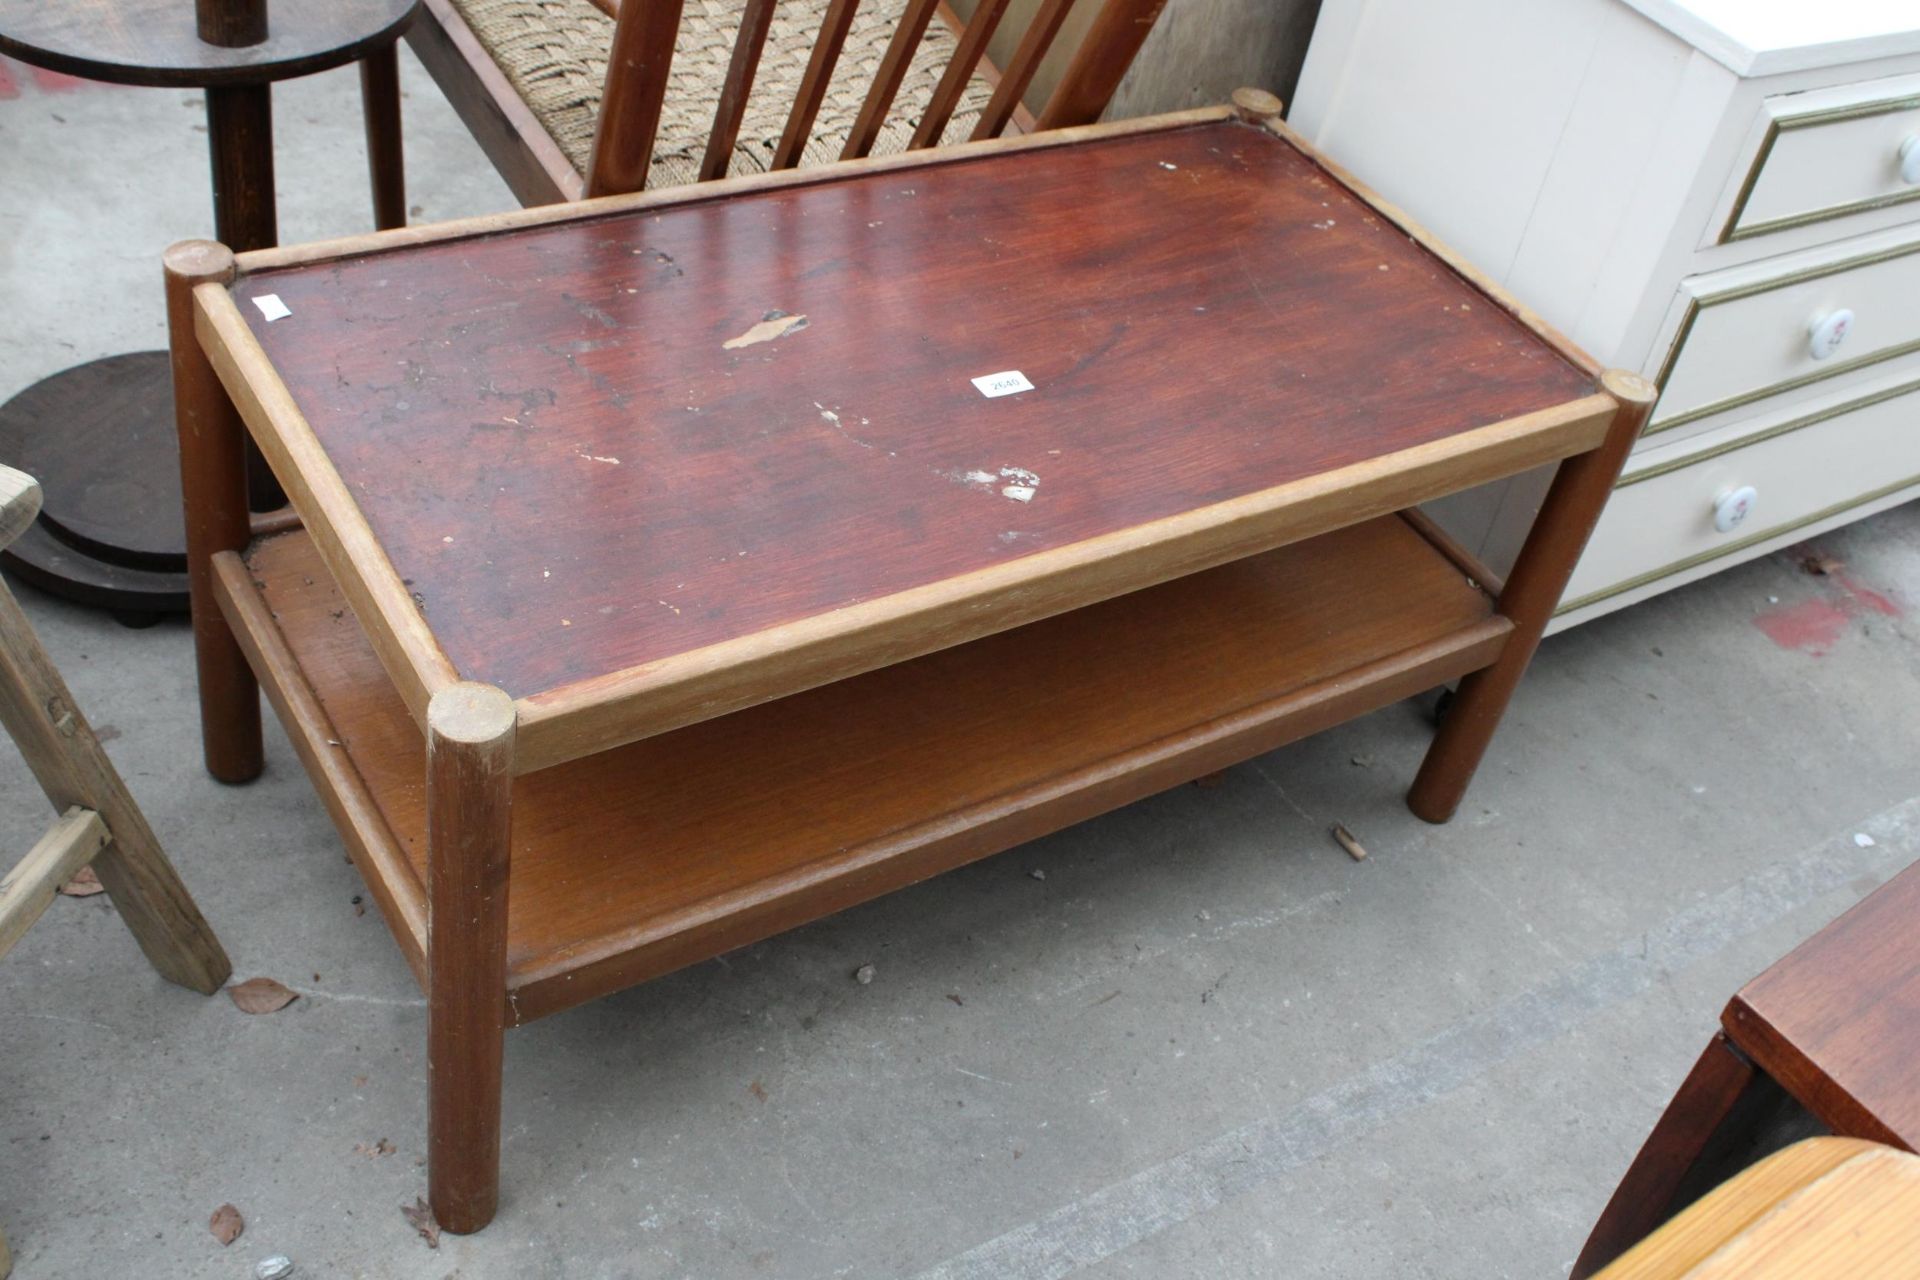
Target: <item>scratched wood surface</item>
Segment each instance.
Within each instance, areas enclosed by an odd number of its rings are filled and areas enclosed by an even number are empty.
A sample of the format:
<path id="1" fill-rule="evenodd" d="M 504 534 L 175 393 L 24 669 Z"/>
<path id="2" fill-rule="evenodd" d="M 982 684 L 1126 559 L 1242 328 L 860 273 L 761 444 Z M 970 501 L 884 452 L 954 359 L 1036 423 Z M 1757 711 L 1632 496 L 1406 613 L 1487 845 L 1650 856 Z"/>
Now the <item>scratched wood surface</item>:
<path id="1" fill-rule="evenodd" d="M 1105 811 L 1488 663 L 1508 634 L 1488 599 L 1401 519 L 1389 516 L 973 642 L 516 779 L 507 935 L 515 1020 L 529 1019 L 730 949 Z M 304 531 L 255 542 L 246 567 L 272 617 L 260 623 L 287 646 L 324 719 L 317 750 L 331 770 L 350 763 L 401 855 L 392 861 L 360 858 L 403 942 L 426 880 L 426 801 L 421 736 Z M 1314 705 L 1273 706 L 1311 687 L 1322 691 Z"/>
<path id="2" fill-rule="evenodd" d="M 1920 1080 L 1914 1068 L 1920 1057 L 1920 913 L 1920 864 L 1906 869 L 1744 987 L 1727 1006 L 1722 1020 L 1736 1044 L 1836 1131 L 1920 1150 Z"/>
<path id="3" fill-rule="evenodd" d="M 252 275 L 234 286 L 244 314 L 462 675 L 526 696 L 1260 490 L 1574 399 L 1592 390 L 1587 378 L 1268 131 L 1224 123 L 521 231 Z M 1036 389 L 989 400 L 971 378 L 1019 370 Z M 270 324 L 251 300 L 271 293 L 291 312 Z"/>

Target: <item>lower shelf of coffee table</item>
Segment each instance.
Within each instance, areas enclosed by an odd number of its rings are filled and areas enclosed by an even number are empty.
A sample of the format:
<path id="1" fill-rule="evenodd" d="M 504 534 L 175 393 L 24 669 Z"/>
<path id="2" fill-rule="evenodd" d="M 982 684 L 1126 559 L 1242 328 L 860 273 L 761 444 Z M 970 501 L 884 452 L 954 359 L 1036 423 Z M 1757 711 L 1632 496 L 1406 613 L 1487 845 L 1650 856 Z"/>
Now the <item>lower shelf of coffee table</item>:
<path id="1" fill-rule="evenodd" d="M 521 778 L 516 783 L 508 942 L 510 1021 L 523 1022 L 776 933 L 1173 786 L 1489 664 L 1511 631 L 1488 597 L 1401 517 L 1391 516 Z M 294 531 L 217 560 L 222 605 L 410 962 L 422 973 L 426 933 L 423 739 L 305 533 Z"/>

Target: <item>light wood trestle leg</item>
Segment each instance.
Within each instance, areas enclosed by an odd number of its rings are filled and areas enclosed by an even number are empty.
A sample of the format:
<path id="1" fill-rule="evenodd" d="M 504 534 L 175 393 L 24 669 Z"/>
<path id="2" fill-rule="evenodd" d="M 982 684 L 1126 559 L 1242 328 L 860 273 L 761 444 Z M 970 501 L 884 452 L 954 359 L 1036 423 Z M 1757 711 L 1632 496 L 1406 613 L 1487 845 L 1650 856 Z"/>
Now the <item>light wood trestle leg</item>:
<path id="1" fill-rule="evenodd" d="M 119 914 L 157 971 L 169 980 L 208 995 L 220 988 L 232 969 L 227 956 L 174 869 L 11 592 L 0 583 L 0 720 L 59 817 L 21 863 L 0 876 L 0 956 L 12 947 L 52 901 L 59 885 L 84 866 L 93 866 Z M 40 507 L 39 485 L 21 472 L 0 466 L 0 548 L 8 544 L 30 524 Z"/>
<path id="2" fill-rule="evenodd" d="M 503 1042 L 506 1010 L 506 941 L 516 709 L 510 696 L 492 686 L 462 682 L 436 692 L 429 703 L 427 732 L 429 1195 L 435 1218 L 446 1231 L 477 1232 L 493 1219 L 498 1203 Z"/>
<path id="3" fill-rule="evenodd" d="M 213 556 L 222 551 L 244 552 L 250 537 L 246 454 L 247 430 L 196 337 L 194 291 L 200 284 L 226 284 L 235 277 L 234 254 L 222 244 L 191 240 L 172 246 L 163 257 L 187 542 L 190 603 L 197 661 L 203 747 L 207 769 L 216 779 L 233 785 L 253 780 L 263 768 L 261 715 L 257 679 L 217 604 L 213 588 Z"/>
<path id="4" fill-rule="evenodd" d="M 1658 389 L 1645 379 L 1626 371 L 1610 370 L 1601 376 L 1601 388 L 1619 403 L 1604 441 L 1594 450 L 1563 460 L 1519 557 L 1500 594 L 1498 608 L 1515 626 L 1497 661 L 1463 679 L 1406 800 L 1414 815 L 1433 823 L 1444 823 L 1454 815 L 1483 757 L 1504 712 L 1541 639 L 1616 480 L 1658 397 Z"/>

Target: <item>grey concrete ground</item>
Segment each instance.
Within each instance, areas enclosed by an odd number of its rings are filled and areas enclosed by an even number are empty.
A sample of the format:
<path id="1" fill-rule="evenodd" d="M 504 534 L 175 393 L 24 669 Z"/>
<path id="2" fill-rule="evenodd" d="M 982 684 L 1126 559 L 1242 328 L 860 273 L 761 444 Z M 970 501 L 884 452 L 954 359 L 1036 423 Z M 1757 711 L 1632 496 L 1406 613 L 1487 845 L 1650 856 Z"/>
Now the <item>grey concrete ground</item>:
<path id="1" fill-rule="evenodd" d="M 399 1213 L 423 1189 L 424 1008 L 378 916 L 352 909 L 361 887 L 277 728 L 265 778 L 242 790 L 212 784 L 197 762 L 188 635 L 178 624 L 140 633 L 23 590 L 28 610 L 235 959 L 239 976 L 272 975 L 303 993 L 284 1013 L 257 1018 L 161 983 L 101 899 L 63 899 L 0 968 L 0 1213 L 21 1278 L 244 1277 L 261 1256 L 284 1251 L 307 1277 L 1339 1277 L 1561 1276 L 1616 1178 L 1738 984 L 1920 853 L 1920 667 L 1905 606 L 1920 603 L 1920 510 L 1909 506 L 1822 541 L 1857 583 L 1887 594 L 1895 614 L 1775 556 L 1549 641 L 1458 821 L 1424 827 L 1400 802 L 1428 732 L 1410 703 L 1232 770 L 1216 789 L 1184 788 L 860 909 L 510 1035 L 502 1214 L 484 1234 L 427 1248 Z M 42 88 L 15 67 L 18 93 L 0 108 L 0 396 L 82 358 L 161 343 L 158 251 L 209 224 L 197 99 L 164 91 Z M 291 239 L 365 227 L 353 79 L 339 72 L 288 88 L 279 99 L 284 228 Z M 501 208 L 509 199 L 414 65 L 408 64 L 409 160 L 425 217 Z M 0 748 L 0 847 L 22 850 L 48 817 L 23 768 Z M 229 1200 L 245 1214 L 246 1234 L 222 1250 L 205 1224 Z M 1357 832 L 1373 856 L 1356 865 L 1326 838 L 1333 820 Z"/>

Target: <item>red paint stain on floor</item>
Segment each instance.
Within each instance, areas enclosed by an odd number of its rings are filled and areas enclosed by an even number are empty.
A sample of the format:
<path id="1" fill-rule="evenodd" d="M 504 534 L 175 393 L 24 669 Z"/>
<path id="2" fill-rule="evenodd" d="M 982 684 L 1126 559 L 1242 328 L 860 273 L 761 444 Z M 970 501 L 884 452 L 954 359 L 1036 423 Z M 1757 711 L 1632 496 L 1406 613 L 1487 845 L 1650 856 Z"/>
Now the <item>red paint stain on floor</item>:
<path id="1" fill-rule="evenodd" d="M 1889 617 L 1903 617 L 1905 611 L 1894 601 L 1884 594 L 1860 584 L 1842 571 L 1832 575 L 1833 579 L 1859 607 Z"/>
<path id="2" fill-rule="evenodd" d="M 1771 609 L 1755 617 L 1755 625 L 1779 647 L 1802 652 L 1818 657 L 1826 656 L 1846 630 L 1854 615 L 1854 611 L 1824 599 L 1813 599 L 1798 604 Z"/>
<path id="3" fill-rule="evenodd" d="M 13 65 L 6 59 L 0 57 L 0 101 L 16 99 L 20 96 L 20 90 L 19 83 L 12 70 Z"/>

